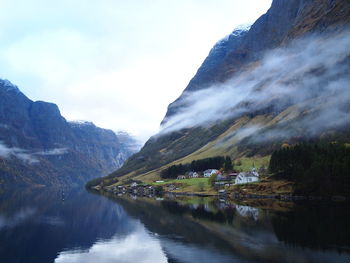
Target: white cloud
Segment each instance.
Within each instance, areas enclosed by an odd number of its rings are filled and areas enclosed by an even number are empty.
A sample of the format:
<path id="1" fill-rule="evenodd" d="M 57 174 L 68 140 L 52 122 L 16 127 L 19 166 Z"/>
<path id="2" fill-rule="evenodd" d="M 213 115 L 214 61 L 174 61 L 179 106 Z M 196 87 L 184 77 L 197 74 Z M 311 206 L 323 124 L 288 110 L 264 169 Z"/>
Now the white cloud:
<path id="1" fill-rule="evenodd" d="M 22 161 L 29 164 L 33 164 L 38 162 L 38 160 L 34 157 L 26 150 L 14 147 L 8 147 L 5 145 L 0 141 L 0 157 L 7 158 L 14 157 L 21 160 Z"/>
<path id="2" fill-rule="evenodd" d="M 46 156 L 53 155 L 62 155 L 67 153 L 68 151 L 68 149 L 66 148 L 55 148 L 47 150 L 43 151 L 35 152 L 32 154 L 37 155 L 42 155 Z"/>
<path id="3" fill-rule="evenodd" d="M 7 159 L 13 157 L 14 157 L 20 160 L 25 163 L 32 164 L 38 163 L 39 161 L 40 160 L 36 157 L 39 156 L 62 155 L 67 153 L 69 149 L 65 148 L 55 148 L 42 151 L 30 151 L 28 150 L 15 147 L 10 147 L 6 146 L 3 142 L 0 141 L 0 157 Z"/>

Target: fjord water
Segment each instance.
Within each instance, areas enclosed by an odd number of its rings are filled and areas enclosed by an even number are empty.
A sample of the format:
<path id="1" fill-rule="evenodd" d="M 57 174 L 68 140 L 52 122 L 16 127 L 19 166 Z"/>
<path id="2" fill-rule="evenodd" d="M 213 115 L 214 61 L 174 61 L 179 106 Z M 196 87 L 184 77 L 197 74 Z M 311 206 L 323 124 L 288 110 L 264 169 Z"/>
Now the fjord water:
<path id="1" fill-rule="evenodd" d="M 156 199 L 117 197 L 113 195 L 103 196 L 89 193 L 84 190 L 74 190 L 66 191 L 41 188 L 34 190 L 23 190 L 0 192 L 0 263 L 44 263 L 49 262 L 70 263 L 145 262 L 149 263 L 166 262 L 282 262 L 350 262 L 350 209 L 347 203 L 319 203 L 297 204 L 287 202 L 258 200 L 250 203 L 242 202 L 236 204 L 221 200 L 198 198 Z"/>

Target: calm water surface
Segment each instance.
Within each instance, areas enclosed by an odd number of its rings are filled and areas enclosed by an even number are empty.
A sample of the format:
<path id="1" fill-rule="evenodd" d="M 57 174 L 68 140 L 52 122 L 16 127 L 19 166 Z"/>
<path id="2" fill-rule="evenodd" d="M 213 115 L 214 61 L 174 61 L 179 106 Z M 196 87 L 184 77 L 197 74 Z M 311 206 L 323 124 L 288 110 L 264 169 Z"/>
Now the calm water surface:
<path id="1" fill-rule="evenodd" d="M 350 262 L 350 210 L 348 204 L 331 203 L 325 204 L 316 203 L 300 204 L 272 201 L 263 201 L 232 203 L 224 201 L 199 198 L 166 198 L 162 200 L 118 197 L 110 195 L 106 197 L 88 193 L 84 190 L 73 190 L 64 192 L 50 189 L 30 190 L 0 192 L 0 263 L 44 263 L 48 262 L 69 263 L 145 262 L 149 263 L 166 262 L 199 262 L 203 263 L 249 262 Z"/>

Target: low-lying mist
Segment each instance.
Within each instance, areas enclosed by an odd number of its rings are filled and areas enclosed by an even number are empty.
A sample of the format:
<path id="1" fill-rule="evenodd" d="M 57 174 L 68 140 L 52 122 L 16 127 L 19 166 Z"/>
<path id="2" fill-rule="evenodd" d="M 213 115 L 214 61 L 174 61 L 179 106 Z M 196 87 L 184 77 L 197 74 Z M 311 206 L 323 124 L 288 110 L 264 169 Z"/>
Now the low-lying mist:
<path id="1" fill-rule="evenodd" d="M 267 52 L 260 61 L 224 83 L 215 85 L 208 88 L 192 92 L 186 90 L 178 102 L 174 103 L 173 107 L 179 106 L 179 110 L 162 125 L 160 135 L 186 128 L 191 128 L 200 126 L 206 127 L 223 120 L 247 115 L 272 114 L 277 115 L 289 107 L 293 107 L 293 111 L 303 115 L 303 118 L 296 119 L 296 124 L 287 130 L 276 127 L 270 130 L 270 136 L 294 136 L 301 128 L 312 135 L 316 135 L 328 128 L 336 128 L 350 124 L 350 30 L 324 35 L 310 35 L 295 41 L 286 46 Z M 242 138 L 262 129 L 265 125 L 256 125 L 242 128 Z M 287 116 L 285 120 L 281 118 L 280 122 L 286 121 L 292 116 Z"/>
<path id="2" fill-rule="evenodd" d="M 3 158 L 8 159 L 12 157 L 16 158 L 27 164 L 34 164 L 40 162 L 39 158 L 37 157 L 41 156 L 60 155 L 66 154 L 69 151 L 65 148 L 57 148 L 39 151 L 30 151 L 28 150 L 15 147 L 10 147 L 6 146 L 3 142 L 0 141 L 0 157 Z"/>

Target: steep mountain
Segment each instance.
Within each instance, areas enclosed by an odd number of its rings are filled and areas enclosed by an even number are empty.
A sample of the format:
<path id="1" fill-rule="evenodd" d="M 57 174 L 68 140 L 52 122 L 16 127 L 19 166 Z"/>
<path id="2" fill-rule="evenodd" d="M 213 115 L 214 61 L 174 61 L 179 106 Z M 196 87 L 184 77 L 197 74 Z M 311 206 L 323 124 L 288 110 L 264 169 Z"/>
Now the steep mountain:
<path id="1" fill-rule="evenodd" d="M 215 83 L 216 82 L 215 77 L 219 72 L 220 66 L 224 61 L 227 55 L 233 50 L 237 49 L 248 32 L 251 26 L 246 25 L 242 25 L 237 28 L 230 34 L 221 40 L 217 42 L 211 50 L 194 77 L 191 80 L 185 90 L 185 92 L 189 90 L 193 91 L 206 88 Z M 162 124 L 164 124 L 168 118 L 176 113 L 181 106 L 185 106 L 185 102 L 182 101 L 183 95 L 175 101 L 169 105 L 168 110 Z"/>
<path id="2" fill-rule="evenodd" d="M 14 85 L 6 80 L 0 80 L 0 184 L 20 184 L 33 185 L 37 184 L 48 185 L 66 185 L 83 184 L 89 179 L 107 174 L 120 167 L 123 163 L 136 149 L 132 144 L 134 140 L 127 134 L 117 135 L 113 131 L 96 127 L 92 122 L 68 122 L 61 115 L 57 105 L 41 101 L 33 101 L 29 99 Z"/>
<path id="3" fill-rule="evenodd" d="M 247 30 L 238 30 L 216 44 L 180 97 L 170 105 L 162 124 L 162 131 L 148 140 L 140 152 L 128 159 L 124 166 L 107 177 L 94 183 L 110 184 L 118 180 L 124 181 L 135 178 L 147 181 L 158 177 L 160 171 L 170 164 L 185 163 L 197 159 L 218 155 L 228 154 L 234 159 L 244 156 L 268 156 L 275 149 L 286 143 L 317 139 L 350 141 L 350 96 L 348 87 L 350 82 L 350 2 L 346 0 L 274 0 L 269 10 L 263 15 Z"/>

